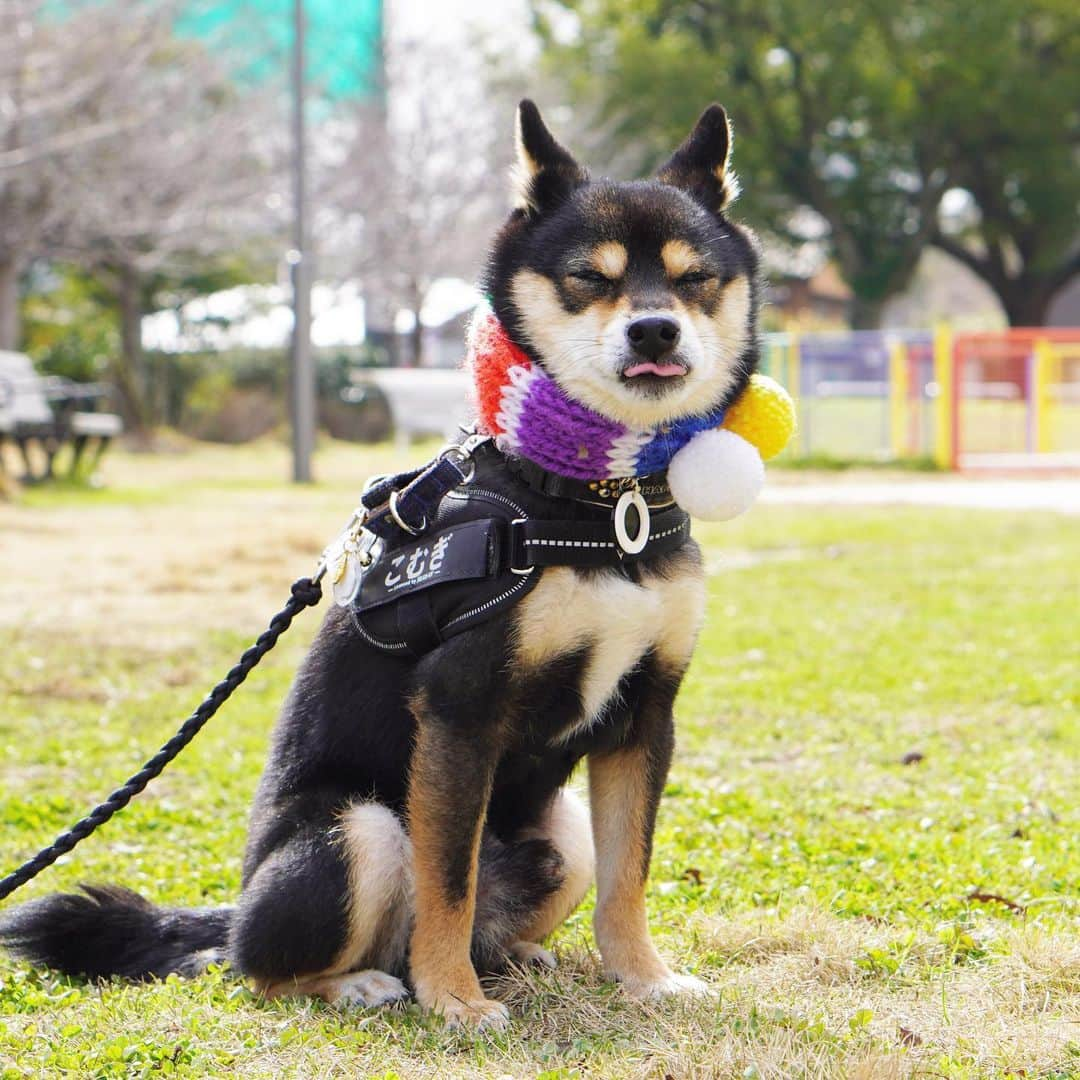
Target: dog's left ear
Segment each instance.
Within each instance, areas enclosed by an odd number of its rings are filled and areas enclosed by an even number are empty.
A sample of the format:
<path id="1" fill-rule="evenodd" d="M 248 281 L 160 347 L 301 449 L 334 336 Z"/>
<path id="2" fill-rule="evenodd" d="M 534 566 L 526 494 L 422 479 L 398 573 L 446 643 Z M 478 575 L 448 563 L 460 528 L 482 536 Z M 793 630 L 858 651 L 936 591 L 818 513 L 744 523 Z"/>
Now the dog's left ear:
<path id="1" fill-rule="evenodd" d="M 536 105 L 527 98 L 519 104 L 516 121 L 516 161 L 512 176 L 514 187 L 514 206 L 530 214 L 539 213 L 551 208 L 566 198 L 574 188 L 588 180 L 587 174 L 566 149 L 561 146 L 546 126 Z"/>
<path id="2" fill-rule="evenodd" d="M 714 213 L 721 213 L 737 198 L 739 191 L 738 181 L 729 168 L 730 151 L 732 140 L 730 124 L 725 110 L 719 104 L 712 104 L 704 111 L 688 138 L 658 171 L 657 178 L 662 182 L 686 191 Z"/>

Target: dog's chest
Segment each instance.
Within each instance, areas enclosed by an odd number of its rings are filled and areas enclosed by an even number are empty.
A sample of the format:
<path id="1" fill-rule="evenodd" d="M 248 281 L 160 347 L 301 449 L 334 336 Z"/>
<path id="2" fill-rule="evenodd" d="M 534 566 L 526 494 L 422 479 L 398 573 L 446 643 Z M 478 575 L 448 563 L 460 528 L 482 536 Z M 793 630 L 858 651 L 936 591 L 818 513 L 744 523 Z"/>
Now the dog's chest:
<path id="1" fill-rule="evenodd" d="M 582 703 L 581 713 L 556 738 L 565 739 L 595 721 L 601 714 L 623 678 L 650 651 L 667 668 L 681 672 L 690 657 L 704 610 L 704 586 L 699 568 L 688 563 L 677 572 L 666 576 L 644 574 L 639 584 L 617 574 L 582 574 L 565 567 L 548 569 L 535 589 L 522 601 L 518 608 L 516 661 L 527 670 L 536 670 L 564 655 L 587 649 L 587 658 L 579 690 Z"/>

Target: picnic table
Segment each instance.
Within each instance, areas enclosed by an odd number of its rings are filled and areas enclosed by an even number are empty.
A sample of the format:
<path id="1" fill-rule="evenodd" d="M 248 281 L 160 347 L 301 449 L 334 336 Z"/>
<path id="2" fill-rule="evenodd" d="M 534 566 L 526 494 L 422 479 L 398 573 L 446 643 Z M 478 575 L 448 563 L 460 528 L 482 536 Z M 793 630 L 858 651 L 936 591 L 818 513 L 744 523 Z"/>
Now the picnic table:
<path id="1" fill-rule="evenodd" d="M 20 452 L 24 467 L 24 482 L 38 482 L 54 477 L 57 457 L 66 446 L 72 448 L 68 474 L 76 476 L 83 468 L 92 473 L 111 440 L 123 431 L 122 419 L 115 414 L 96 411 L 108 390 L 100 384 L 81 384 L 65 378 L 42 376 L 36 371 L 30 358 L 23 353 L 0 351 L 0 471 L 5 470 L 5 444 L 11 442 Z"/>

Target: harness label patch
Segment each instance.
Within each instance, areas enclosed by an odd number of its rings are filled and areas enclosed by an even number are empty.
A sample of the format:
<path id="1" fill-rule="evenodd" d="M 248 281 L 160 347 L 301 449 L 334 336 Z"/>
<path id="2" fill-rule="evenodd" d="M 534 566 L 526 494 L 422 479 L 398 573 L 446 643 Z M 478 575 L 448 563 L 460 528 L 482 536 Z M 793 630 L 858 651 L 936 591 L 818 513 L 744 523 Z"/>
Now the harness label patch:
<path id="1" fill-rule="evenodd" d="M 459 524 L 405 546 L 386 552 L 364 573 L 357 602 L 360 611 L 377 607 L 414 592 L 448 582 L 487 577 L 490 572 L 492 561 L 495 522 L 489 519 Z"/>

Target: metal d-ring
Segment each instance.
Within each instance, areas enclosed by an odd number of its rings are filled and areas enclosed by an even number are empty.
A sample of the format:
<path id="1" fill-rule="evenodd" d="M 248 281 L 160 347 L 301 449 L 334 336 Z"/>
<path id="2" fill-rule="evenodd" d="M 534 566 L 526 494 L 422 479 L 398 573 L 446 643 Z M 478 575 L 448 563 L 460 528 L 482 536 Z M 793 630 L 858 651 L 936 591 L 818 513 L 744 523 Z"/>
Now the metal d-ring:
<path id="1" fill-rule="evenodd" d="M 476 466 L 473 454 L 477 448 L 490 440 L 490 436 L 482 435 L 473 432 L 461 443 L 448 445 L 439 452 L 438 458 L 451 460 L 463 473 L 461 484 L 469 484 L 475 475 Z M 468 473 L 464 472 L 468 465 Z"/>
<path id="2" fill-rule="evenodd" d="M 445 448 L 440 454 L 440 458 L 450 460 L 462 473 L 460 484 L 465 485 L 471 482 L 475 474 L 476 464 L 469 454 L 465 453 L 457 446 Z"/>
<path id="3" fill-rule="evenodd" d="M 614 508 L 614 527 L 617 543 L 625 554 L 635 555 L 643 551 L 649 540 L 651 521 L 649 506 L 636 487 L 622 493 Z M 636 537 L 630 538 L 626 527 L 626 517 L 631 505 L 638 511 L 638 527 Z"/>
<path id="4" fill-rule="evenodd" d="M 396 489 L 389 495 L 388 506 L 389 514 L 397 525 L 402 529 L 413 536 L 420 536 L 427 527 L 427 519 L 426 514 L 422 515 L 421 523 L 417 526 L 412 526 L 402 518 L 397 509 L 398 498 L 400 493 Z"/>

